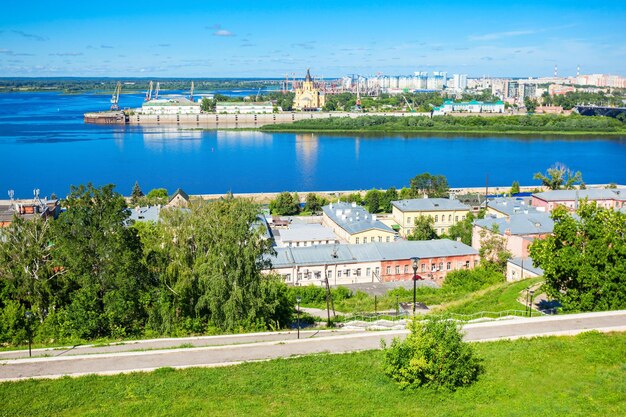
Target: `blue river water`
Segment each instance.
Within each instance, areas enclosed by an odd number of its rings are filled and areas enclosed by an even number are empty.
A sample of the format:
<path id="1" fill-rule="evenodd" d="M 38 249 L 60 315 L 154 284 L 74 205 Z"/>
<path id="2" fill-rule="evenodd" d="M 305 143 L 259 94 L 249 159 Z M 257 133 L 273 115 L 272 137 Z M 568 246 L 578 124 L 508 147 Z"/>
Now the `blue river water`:
<path id="1" fill-rule="evenodd" d="M 67 195 L 70 186 L 91 182 L 97 185 L 113 183 L 122 194 L 129 194 L 136 180 L 144 191 L 159 187 L 167 188 L 171 192 L 180 187 L 192 194 L 235 192 L 253 192 L 368 189 L 406 186 L 410 177 L 423 172 L 445 175 L 452 187 L 484 186 L 487 175 L 491 186 L 508 187 L 515 179 L 522 184 L 539 184 L 532 176 L 557 162 L 563 163 L 573 170 L 580 170 L 586 183 L 626 183 L 626 137 L 616 138 L 522 136 L 406 135 L 293 134 L 289 133 L 271 134 L 248 131 L 211 131 L 181 130 L 175 127 L 136 127 L 87 125 L 83 123 L 83 112 L 108 109 L 110 95 L 94 94 L 67 95 L 55 93 L 2 93 L 0 97 L 0 199 L 7 199 L 6 190 L 14 189 L 16 197 L 29 198 L 34 188 L 39 188 L 42 195 Z M 142 94 L 129 94 L 120 98 L 121 107 L 141 106 Z"/>

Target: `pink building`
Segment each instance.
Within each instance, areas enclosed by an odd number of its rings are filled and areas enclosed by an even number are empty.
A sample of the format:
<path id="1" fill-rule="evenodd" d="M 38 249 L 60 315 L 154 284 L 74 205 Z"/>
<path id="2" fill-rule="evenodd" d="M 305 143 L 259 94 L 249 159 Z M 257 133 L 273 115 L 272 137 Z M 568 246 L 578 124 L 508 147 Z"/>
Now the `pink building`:
<path id="1" fill-rule="evenodd" d="M 570 210 L 575 210 L 581 200 L 595 201 L 598 206 L 606 208 L 621 208 L 626 207 L 626 189 L 622 188 L 617 188 L 613 189 L 596 189 L 574 190 L 554 190 L 533 194 L 532 199 L 532 206 L 550 213 L 558 204 L 564 206 Z"/>
<path id="2" fill-rule="evenodd" d="M 523 213 L 521 214 L 514 214 L 508 217 L 494 218 L 485 218 L 474 222 L 472 238 L 472 247 L 480 251 L 482 235 L 488 238 L 491 234 L 496 234 L 504 238 L 506 243 L 506 249 L 511 253 L 513 257 L 529 257 L 529 247 L 535 239 L 542 239 L 553 232 L 554 222 L 548 213 Z"/>

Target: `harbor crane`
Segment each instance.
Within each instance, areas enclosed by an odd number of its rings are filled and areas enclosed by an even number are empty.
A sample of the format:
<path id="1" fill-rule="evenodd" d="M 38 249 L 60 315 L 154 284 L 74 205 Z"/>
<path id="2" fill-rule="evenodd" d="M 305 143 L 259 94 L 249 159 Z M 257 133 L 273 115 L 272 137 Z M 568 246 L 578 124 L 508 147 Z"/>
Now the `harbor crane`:
<path id="1" fill-rule="evenodd" d="M 119 109 L 118 103 L 119 101 L 119 97 L 121 90 L 121 82 L 118 81 L 114 92 L 110 101 L 111 101 L 111 106 L 110 110 L 113 111 L 118 111 Z"/>
<path id="2" fill-rule="evenodd" d="M 158 82 L 156 83 L 155 96 L 155 100 L 158 100 L 158 98 L 160 87 L 160 83 Z"/>
<path id="3" fill-rule="evenodd" d="M 145 101 L 147 102 L 151 100 L 152 99 L 153 85 L 153 81 L 150 81 L 149 86 L 149 88 L 147 92 L 146 93 Z"/>
<path id="4" fill-rule="evenodd" d="M 402 96 L 403 98 L 406 103 L 408 108 L 409 108 L 410 112 L 415 112 L 415 111 L 412 107 L 409 102 L 403 94 Z"/>
<path id="5" fill-rule="evenodd" d="M 191 86 L 189 100 L 193 102 L 194 85 L 194 81 L 191 81 Z"/>

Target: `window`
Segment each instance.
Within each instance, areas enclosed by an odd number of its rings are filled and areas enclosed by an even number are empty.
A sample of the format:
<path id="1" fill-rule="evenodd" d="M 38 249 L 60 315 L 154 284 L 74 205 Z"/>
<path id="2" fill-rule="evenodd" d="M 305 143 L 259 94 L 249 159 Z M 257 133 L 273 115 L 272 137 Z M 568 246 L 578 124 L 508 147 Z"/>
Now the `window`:
<path id="1" fill-rule="evenodd" d="M 332 277 L 333 272 L 330 270 L 328 271 L 327 272 L 327 278 L 329 279 L 333 278 Z"/>
<path id="2" fill-rule="evenodd" d="M 387 266 L 386 269 L 386 274 L 389 275 L 391 274 L 391 266 Z"/>
<path id="3" fill-rule="evenodd" d="M 300 242 L 296 242 L 296 246 L 299 247 L 300 246 Z"/>
<path id="4" fill-rule="evenodd" d="M 382 242 L 382 236 L 379 236 L 378 239 L 379 242 Z"/>
<path id="5" fill-rule="evenodd" d="M 357 244 L 361 243 L 359 242 L 360 238 L 358 237 L 356 237 L 355 242 Z"/>
<path id="6" fill-rule="evenodd" d="M 371 276 L 371 268 L 366 268 L 366 275 L 367 277 Z"/>
<path id="7" fill-rule="evenodd" d="M 346 269 L 345 271 L 345 275 L 346 277 L 350 277 L 350 269 Z"/>
<path id="8" fill-rule="evenodd" d="M 470 267 L 470 261 L 468 261 L 470 260 L 466 261 L 465 267 L 468 268 Z"/>
<path id="9" fill-rule="evenodd" d="M 378 276 L 380 275 L 380 269 L 381 268 L 377 267 L 375 269 L 375 275 Z"/>
<path id="10" fill-rule="evenodd" d="M 455 216 L 455 222 L 458 222 L 458 216 L 459 215 Z"/>
<path id="11" fill-rule="evenodd" d="M 438 221 L 439 216 L 437 215 L 435 215 L 435 220 L 434 220 L 436 224 Z"/>
<path id="12" fill-rule="evenodd" d="M 408 265 L 405 265 L 404 268 L 404 273 L 407 274 L 408 272 Z"/>
<path id="13" fill-rule="evenodd" d="M 388 235 L 386 238 L 386 242 L 390 242 L 390 238 Z"/>
<path id="14" fill-rule="evenodd" d="M 452 218 L 452 217 L 451 213 L 448 217 L 448 222 L 451 222 Z"/>
<path id="15" fill-rule="evenodd" d="M 288 246 L 291 247 L 292 247 L 292 242 L 289 242 Z"/>
<path id="16" fill-rule="evenodd" d="M 439 265 L 439 270 L 443 270 L 443 262 L 440 262 Z"/>
<path id="17" fill-rule="evenodd" d="M 285 280 L 287 281 L 291 281 L 291 274 L 289 273 L 287 274 L 285 274 Z"/>
<path id="18" fill-rule="evenodd" d="M 478 260 L 474 260 L 474 266 L 475 268 L 478 264 Z"/>
<path id="19" fill-rule="evenodd" d="M 400 274 L 400 266 L 395 266 L 395 273 L 396 275 Z"/>
<path id="20" fill-rule="evenodd" d="M 357 277 L 361 276 L 361 268 L 357 268 L 356 271 L 356 275 Z"/>
<path id="21" fill-rule="evenodd" d="M 436 265 L 437 264 L 433 263 L 431 265 L 431 272 L 434 272 L 436 269 Z"/>
<path id="22" fill-rule="evenodd" d="M 338 271 L 337 272 L 337 278 L 341 278 L 342 276 L 342 271 L 340 270 Z"/>
<path id="23" fill-rule="evenodd" d="M 302 280 L 303 275 L 302 273 L 298 273 L 297 276 L 298 280 Z"/>
<path id="24" fill-rule="evenodd" d="M 447 265 L 447 270 L 450 270 L 451 268 L 451 262 L 447 262 L 447 263 L 446 267 Z"/>
<path id="25" fill-rule="evenodd" d="M 320 271 L 316 271 L 314 274 L 316 279 L 320 279 L 321 277 L 321 273 Z"/>
<path id="26" fill-rule="evenodd" d="M 367 243 L 367 237 L 364 237 L 363 240 L 363 244 Z"/>
<path id="27" fill-rule="evenodd" d="M 407 217 L 407 225 L 411 225 L 411 217 Z"/>
<path id="28" fill-rule="evenodd" d="M 426 272 L 426 265 L 427 264 L 423 263 L 421 265 L 421 272 Z"/>
<path id="29" fill-rule="evenodd" d="M 462 220 L 465 220 L 466 216 L 464 214 L 462 217 Z"/>

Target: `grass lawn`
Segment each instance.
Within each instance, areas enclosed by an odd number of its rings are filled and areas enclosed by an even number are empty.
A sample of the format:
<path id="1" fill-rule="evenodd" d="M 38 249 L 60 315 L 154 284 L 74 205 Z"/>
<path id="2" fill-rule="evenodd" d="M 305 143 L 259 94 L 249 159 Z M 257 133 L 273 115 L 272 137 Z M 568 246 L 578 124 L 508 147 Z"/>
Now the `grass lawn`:
<path id="1" fill-rule="evenodd" d="M 175 370 L 163 369 L 155 372 L 105 377 L 93 376 L 55 380 L 36 380 L 0 384 L 0 416 L 153 416 L 157 415 L 242 416 L 488 416 L 626 416 L 626 333 L 603 334 L 587 333 L 574 337 L 554 337 L 475 344 L 478 354 L 485 359 L 486 372 L 473 386 L 453 392 L 437 392 L 423 389 L 402 391 L 382 373 L 381 351 L 336 355 L 318 355 L 299 358 L 241 365 L 227 368 Z"/>
<path id="2" fill-rule="evenodd" d="M 517 282 L 497 284 L 484 290 L 473 293 L 465 297 L 441 306 L 442 311 L 460 314 L 471 314 L 483 311 L 492 312 L 496 312 L 508 310 L 524 310 L 525 306 L 518 301 L 520 295 L 525 289 L 534 284 L 539 282 L 544 278 L 538 277 Z"/>

